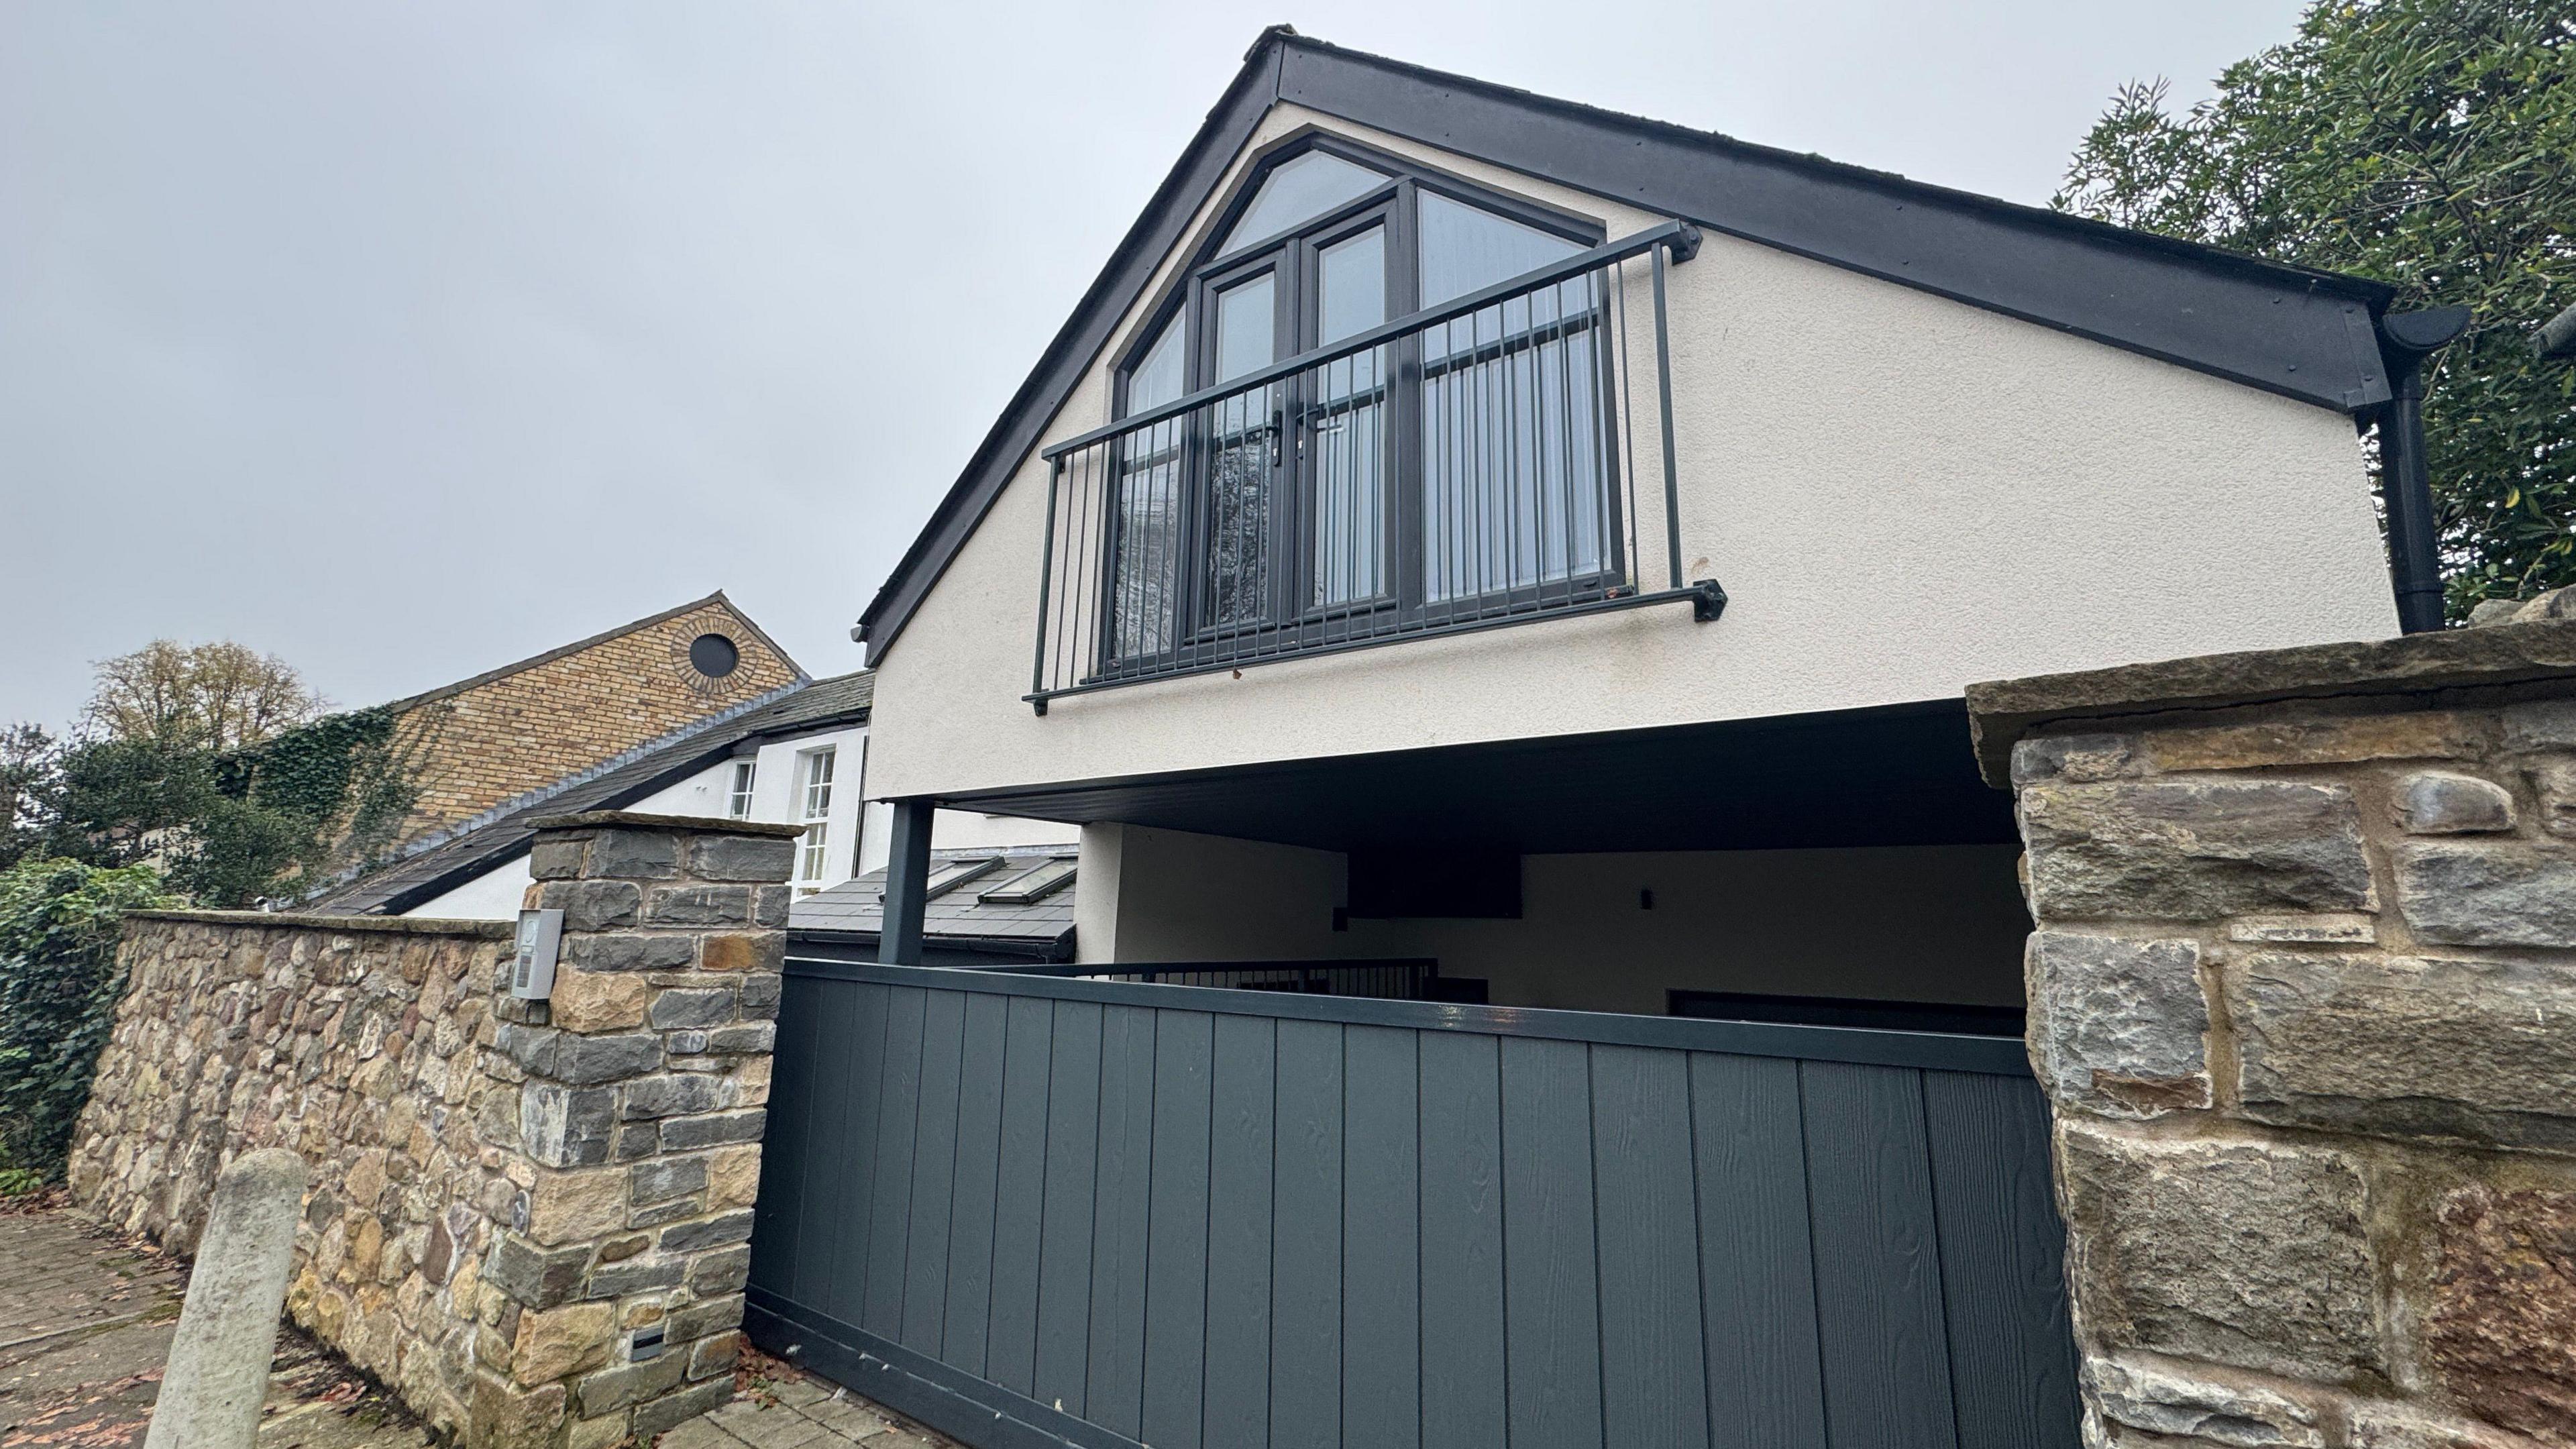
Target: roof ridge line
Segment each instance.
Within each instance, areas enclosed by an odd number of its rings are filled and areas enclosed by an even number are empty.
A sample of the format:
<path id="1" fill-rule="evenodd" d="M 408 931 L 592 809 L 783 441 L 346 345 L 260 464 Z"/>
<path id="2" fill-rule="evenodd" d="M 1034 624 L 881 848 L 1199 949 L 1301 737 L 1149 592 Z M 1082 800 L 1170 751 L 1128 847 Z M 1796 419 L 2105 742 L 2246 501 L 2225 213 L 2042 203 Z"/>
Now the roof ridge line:
<path id="1" fill-rule="evenodd" d="M 806 677 L 803 667 L 720 589 L 709 594 L 454 682 L 392 701 L 381 708 L 401 713 L 540 666 L 582 650 L 711 605 L 721 605 L 788 663 L 801 679 Z"/>

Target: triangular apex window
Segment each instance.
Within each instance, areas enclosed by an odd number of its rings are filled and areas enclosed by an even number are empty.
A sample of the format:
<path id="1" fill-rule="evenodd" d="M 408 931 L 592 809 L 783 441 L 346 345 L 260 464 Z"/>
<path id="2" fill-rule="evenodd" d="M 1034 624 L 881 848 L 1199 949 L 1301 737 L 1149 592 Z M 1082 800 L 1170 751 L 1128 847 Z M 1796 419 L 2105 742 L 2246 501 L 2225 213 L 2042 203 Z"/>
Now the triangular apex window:
<path id="1" fill-rule="evenodd" d="M 1388 183 L 1390 177 L 1320 150 L 1310 150 L 1274 167 L 1217 252 L 1219 256 L 1232 252 L 1242 246 L 1277 234 Z"/>

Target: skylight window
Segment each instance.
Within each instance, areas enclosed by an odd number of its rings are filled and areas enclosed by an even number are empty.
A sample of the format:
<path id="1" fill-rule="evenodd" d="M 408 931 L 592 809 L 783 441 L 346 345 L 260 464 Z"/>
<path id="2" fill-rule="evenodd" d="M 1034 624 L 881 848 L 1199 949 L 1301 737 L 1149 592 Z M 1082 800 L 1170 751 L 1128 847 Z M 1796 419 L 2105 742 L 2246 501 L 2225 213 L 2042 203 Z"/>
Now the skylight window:
<path id="1" fill-rule="evenodd" d="M 1003 864 L 1002 857 L 995 856 L 942 861 L 935 864 L 926 883 L 924 899 L 935 899 L 959 886 L 990 874 Z"/>
<path id="2" fill-rule="evenodd" d="M 1077 860 L 1058 858 L 1044 862 L 980 893 L 979 903 L 991 905 L 1024 905 L 1034 903 L 1073 882 L 1076 873 Z"/>
<path id="3" fill-rule="evenodd" d="M 1389 177 L 1320 150 L 1310 150 L 1277 166 L 1266 177 L 1250 206 L 1245 210 L 1219 249 L 1220 254 L 1232 252 L 1241 245 L 1272 236 L 1362 195 L 1389 181 Z"/>

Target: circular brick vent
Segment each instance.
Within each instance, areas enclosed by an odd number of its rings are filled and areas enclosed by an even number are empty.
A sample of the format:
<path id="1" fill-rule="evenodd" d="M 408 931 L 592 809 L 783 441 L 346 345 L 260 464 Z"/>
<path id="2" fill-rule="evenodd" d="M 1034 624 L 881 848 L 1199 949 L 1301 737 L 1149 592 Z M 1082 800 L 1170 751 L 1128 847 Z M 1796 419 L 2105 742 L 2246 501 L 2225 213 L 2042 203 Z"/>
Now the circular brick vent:
<path id="1" fill-rule="evenodd" d="M 708 679 L 720 679 L 730 675 L 739 665 L 740 653 L 736 644 L 723 634 L 707 633 L 696 637 L 689 646 L 688 655 L 691 666 Z"/>

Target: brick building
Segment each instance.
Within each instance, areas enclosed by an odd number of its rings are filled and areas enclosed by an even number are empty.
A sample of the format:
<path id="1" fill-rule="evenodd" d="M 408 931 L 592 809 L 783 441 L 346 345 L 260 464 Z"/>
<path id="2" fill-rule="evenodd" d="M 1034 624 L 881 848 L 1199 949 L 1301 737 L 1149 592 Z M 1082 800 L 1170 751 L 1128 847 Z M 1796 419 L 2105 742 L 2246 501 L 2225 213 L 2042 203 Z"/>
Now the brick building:
<path id="1" fill-rule="evenodd" d="M 398 739 L 418 765 L 419 798 L 397 837 L 397 848 L 456 832 L 506 803 L 718 718 L 760 706 L 808 680 L 804 670 L 720 592 L 396 703 Z"/>

